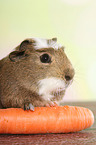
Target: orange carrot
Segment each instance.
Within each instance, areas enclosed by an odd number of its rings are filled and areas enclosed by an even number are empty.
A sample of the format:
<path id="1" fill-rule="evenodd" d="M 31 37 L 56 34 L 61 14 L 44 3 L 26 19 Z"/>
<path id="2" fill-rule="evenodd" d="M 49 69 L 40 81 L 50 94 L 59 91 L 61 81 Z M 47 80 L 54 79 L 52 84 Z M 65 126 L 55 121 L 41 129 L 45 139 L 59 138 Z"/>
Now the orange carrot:
<path id="1" fill-rule="evenodd" d="M 55 107 L 36 107 L 34 112 L 30 110 L 26 111 L 25 111 L 22 109 L 18 108 L 0 109 L 0 133 L 3 134 L 29 134 L 46 133 L 66 133 L 79 131 L 89 127 L 93 124 L 94 120 L 94 118 L 93 114 L 89 109 L 81 107 L 69 106 L 57 106 Z"/>

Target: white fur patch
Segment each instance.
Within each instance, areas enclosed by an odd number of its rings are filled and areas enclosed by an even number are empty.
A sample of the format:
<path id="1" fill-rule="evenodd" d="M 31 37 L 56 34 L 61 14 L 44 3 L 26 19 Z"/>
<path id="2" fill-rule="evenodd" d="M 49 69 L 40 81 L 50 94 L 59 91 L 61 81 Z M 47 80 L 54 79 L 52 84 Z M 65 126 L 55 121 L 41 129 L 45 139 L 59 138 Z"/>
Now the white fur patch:
<path id="1" fill-rule="evenodd" d="M 55 96 L 51 95 L 52 90 L 53 91 L 57 91 L 55 92 L 60 91 L 61 91 L 66 89 L 66 85 L 64 80 L 61 80 L 54 77 L 50 78 L 46 78 L 39 81 L 39 95 L 43 97 L 45 100 L 49 100 L 49 102 L 51 98 Z"/>
<path id="2" fill-rule="evenodd" d="M 35 44 L 34 48 L 36 49 L 47 48 L 51 47 L 55 49 L 57 49 L 61 47 L 62 47 L 61 44 L 56 43 L 56 41 L 50 40 L 48 44 L 48 40 L 47 39 L 37 38 L 33 38 L 33 41 L 34 39 L 36 43 Z"/>

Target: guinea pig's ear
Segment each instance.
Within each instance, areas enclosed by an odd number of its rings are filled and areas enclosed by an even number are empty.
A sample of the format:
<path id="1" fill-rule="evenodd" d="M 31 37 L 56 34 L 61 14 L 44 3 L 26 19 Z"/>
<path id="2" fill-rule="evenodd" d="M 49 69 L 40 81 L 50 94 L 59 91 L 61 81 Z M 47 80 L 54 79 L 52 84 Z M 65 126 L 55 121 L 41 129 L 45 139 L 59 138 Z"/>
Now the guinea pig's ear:
<path id="1" fill-rule="evenodd" d="M 51 38 L 53 39 L 48 39 L 47 42 L 50 46 L 51 45 L 57 42 L 57 38 Z"/>
<path id="2" fill-rule="evenodd" d="M 56 38 L 52 38 L 52 41 L 57 42 L 57 38 L 55 37 Z"/>
<path id="3" fill-rule="evenodd" d="M 9 59 L 14 62 L 15 62 L 27 56 L 29 56 L 24 52 L 26 51 L 14 51 L 9 54 Z"/>
<path id="4" fill-rule="evenodd" d="M 11 52 L 9 56 L 10 60 L 14 62 L 19 60 L 20 59 L 21 59 L 29 55 L 29 49 L 32 48 L 32 47 L 34 44 L 35 43 L 33 39 L 27 39 L 23 41 L 22 41 L 20 45 L 15 49 L 16 51 Z"/>
<path id="5" fill-rule="evenodd" d="M 25 39 L 27 40 L 22 41 L 19 48 L 20 51 L 26 51 L 24 50 L 31 48 L 29 46 L 31 45 L 31 47 L 34 45 L 35 41 L 32 39 Z"/>

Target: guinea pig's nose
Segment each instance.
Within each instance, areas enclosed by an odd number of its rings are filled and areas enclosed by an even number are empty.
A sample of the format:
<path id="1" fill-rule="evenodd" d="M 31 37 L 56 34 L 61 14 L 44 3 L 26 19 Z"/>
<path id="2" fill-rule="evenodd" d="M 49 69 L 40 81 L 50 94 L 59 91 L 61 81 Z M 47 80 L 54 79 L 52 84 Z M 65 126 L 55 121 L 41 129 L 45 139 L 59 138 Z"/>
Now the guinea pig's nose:
<path id="1" fill-rule="evenodd" d="M 71 81 L 73 79 L 74 75 L 75 74 L 74 69 L 67 69 L 65 73 L 65 80 L 67 81 Z"/>
<path id="2" fill-rule="evenodd" d="M 68 75 L 65 75 L 65 77 L 66 81 L 70 81 L 71 79 L 72 78 Z"/>

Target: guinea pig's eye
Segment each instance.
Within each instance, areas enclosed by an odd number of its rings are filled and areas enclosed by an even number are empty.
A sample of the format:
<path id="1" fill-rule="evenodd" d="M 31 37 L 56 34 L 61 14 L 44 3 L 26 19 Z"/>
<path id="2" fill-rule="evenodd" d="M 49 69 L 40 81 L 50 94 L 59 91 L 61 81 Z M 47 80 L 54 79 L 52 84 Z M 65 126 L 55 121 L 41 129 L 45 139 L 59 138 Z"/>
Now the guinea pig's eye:
<path id="1" fill-rule="evenodd" d="M 40 58 L 41 62 L 44 63 L 50 63 L 51 61 L 51 57 L 46 53 L 40 56 Z"/>

